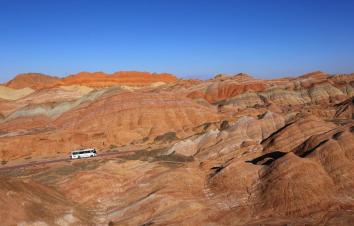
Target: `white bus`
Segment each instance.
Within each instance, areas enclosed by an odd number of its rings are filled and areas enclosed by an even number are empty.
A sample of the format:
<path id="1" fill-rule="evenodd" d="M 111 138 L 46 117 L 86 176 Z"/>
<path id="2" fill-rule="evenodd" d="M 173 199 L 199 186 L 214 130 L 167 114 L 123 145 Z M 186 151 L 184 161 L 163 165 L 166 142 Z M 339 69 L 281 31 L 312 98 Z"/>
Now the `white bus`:
<path id="1" fill-rule="evenodd" d="M 95 157 L 97 154 L 96 149 L 92 148 L 88 149 L 79 150 L 71 152 L 71 159 L 77 159 L 82 158 Z"/>

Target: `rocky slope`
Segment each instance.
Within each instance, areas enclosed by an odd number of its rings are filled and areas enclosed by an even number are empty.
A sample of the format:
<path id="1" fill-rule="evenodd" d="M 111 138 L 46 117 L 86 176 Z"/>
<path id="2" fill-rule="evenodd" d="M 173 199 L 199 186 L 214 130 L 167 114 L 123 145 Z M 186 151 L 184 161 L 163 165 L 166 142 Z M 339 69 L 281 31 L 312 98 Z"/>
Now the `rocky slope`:
<path id="1" fill-rule="evenodd" d="M 26 96 L 34 92 L 34 90 L 30 88 L 27 87 L 22 89 L 14 89 L 4 86 L 0 86 L 0 99 L 5 100 L 16 100 Z"/>
<path id="2" fill-rule="evenodd" d="M 36 90 L 37 89 L 47 88 L 55 86 L 60 84 L 61 83 L 59 78 L 39 73 L 24 73 L 26 74 L 21 74 L 17 75 L 14 79 L 10 80 L 6 85 L 8 87 L 16 89 L 22 89 L 28 87 Z"/>
<path id="3" fill-rule="evenodd" d="M 2 177 L 0 181 L 0 190 L 1 200 L 0 205 L 1 209 L 0 214 L 2 225 L 49 225 L 66 225 L 75 224 L 88 225 L 94 223 L 89 220 L 90 216 L 88 212 L 74 206 L 74 204 L 68 201 L 62 194 L 51 188 L 32 181 L 24 181 L 7 178 Z"/>
<path id="4" fill-rule="evenodd" d="M 220 75 L 205 81 L 180 80 L 171 75 L 130 72 L 122 72 L 109 75 L 102 73 L 82 73 L 54 81 L 35 80 L 20 76 L 22 82 L 9 82 L 8 98 L 0 99 L 0 159 L 3 167 L 25 162 L 64 157 L 72 150 L 85 147 L 96 147 L 100 153 L 118 150 L 123 153 L 129 150 L 136 150 L 134 154 L 124 157 L 110 157 L 71 161 L 1 171 L 0 204 L 0 218 L 6 217 L 5 225 L 137 225 L 351 225 L 354 220 L 354 128 L 353 113 L 354 75 L 331 75 L 321 72 L 313 72 L 302 76 L 267 80 L 258 79 L 246 74 L 239 74 L 234 76 Z M 31 93 L 13 98 L 12 93 L 20 92 L 15 89 L 32 89 Z"/>
<path id="5" fill-rule="evenodd" d="M 18 75 L 13 79 L 6 83 L 5 86 L 15 89 L 31 88 L 32 89 L 37 90 L 45 88 L 50 88 L 60 86 L 71 86 L 75 85 L 92 87 L 97 88 L 109 87 L 115 85 L 138 86 L 136 87 L 147 86 L 157 86 L 168 83 L 172 83 L 177 81 L 177 79 L 174 75 L 166 73 L 155 73 L 132 71 L 120 71 L 112 74 L 108 74 L 103 72 L 81 72 L 76 74 L 70 75 L 64 78 L 60 78 L 39 73 L 27 73 Z"/>
<path id="6" fill-rule="evenodd" d="M 144 72 L 126 71 L 116 72 L 112 74 L 108 74 L 101 72 L 90 73 L 88 72 L 82 72 L 77 74 L 71 75 L 63 79 L 63 83 L 67 85 L 83 85 L 91 87 L 105 87 L 115 85 L 141 86 L 152 85 L 158 85 L 160 84 L 176 82 L 177 78 L 171 74 L 163 73 L 161 74 Z"/>

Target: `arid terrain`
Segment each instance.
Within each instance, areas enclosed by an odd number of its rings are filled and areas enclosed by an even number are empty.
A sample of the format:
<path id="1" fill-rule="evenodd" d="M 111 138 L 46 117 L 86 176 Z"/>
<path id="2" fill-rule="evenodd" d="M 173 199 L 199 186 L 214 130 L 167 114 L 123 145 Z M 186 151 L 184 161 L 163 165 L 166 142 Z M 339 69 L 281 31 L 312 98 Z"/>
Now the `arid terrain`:
<path id="1" fill-rule="evenodd" d="M 270 80 L 258 79 L 243 73 L 235 75 L 219 75 L 207 80 L 180 79 L 173 75 L 142 72 L 93 73 L 83 72 L 62 78 L 34 73 L 18 75 L 0 87 L 0 225 L 42 226 L 49 225 L 222 225 L 324 225 L 333 226 L 354 224 L 354 74 L 329 74 L 317 71 L 303 75 Z M 74 160 L 68 160 L 69 153 L 74 150 L 92 147 L 97 148 L 98 156 L 94 158 Z"/>

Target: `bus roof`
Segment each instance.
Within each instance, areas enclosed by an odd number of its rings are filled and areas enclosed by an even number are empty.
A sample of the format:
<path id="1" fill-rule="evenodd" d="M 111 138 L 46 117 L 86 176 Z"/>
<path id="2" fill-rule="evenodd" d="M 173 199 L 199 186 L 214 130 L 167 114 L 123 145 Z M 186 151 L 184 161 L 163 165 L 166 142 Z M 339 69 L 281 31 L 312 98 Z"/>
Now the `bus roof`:
<path id="1" fill-rule="evenodd" d="M 86 151 L 93 151 L 97 149 L 93 148 L 87 148 L 89 149 L 84 149 L 72 151 L 71 153 L 76 153 Z"/>

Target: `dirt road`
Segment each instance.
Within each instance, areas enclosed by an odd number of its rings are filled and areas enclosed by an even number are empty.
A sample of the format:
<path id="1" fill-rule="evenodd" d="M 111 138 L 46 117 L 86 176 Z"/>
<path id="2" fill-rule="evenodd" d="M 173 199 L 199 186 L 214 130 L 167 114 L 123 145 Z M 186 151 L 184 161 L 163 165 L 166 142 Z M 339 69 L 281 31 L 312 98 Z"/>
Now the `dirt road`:
<path id="1" fill-rule="evenodd" d="M 71 158 L 67 157 L 68 158 L 64 158 L 49 160 L 45 160 L 36 162 L 32 162 L 28 163 L 20 164 L 10 166 L 6 166 L 0 167 L 0 172 L 2 171 L 16 169 L 23 168 L 40 165 L 56 163 L 66 161 L 80 161 L 84 159 L 90 159 L 88 158 L 76 159 L 72 160 Z M 92 157 L 96 159 L 99 158 L 103 158 L 109 156 L 115 156 L 117 157 L 126 156 L 130 155 L 135 154 L 136 151 L 128 151 L 122 152 L 116 151 L 114 152 L 98 153 L 96 157 Z"/>

